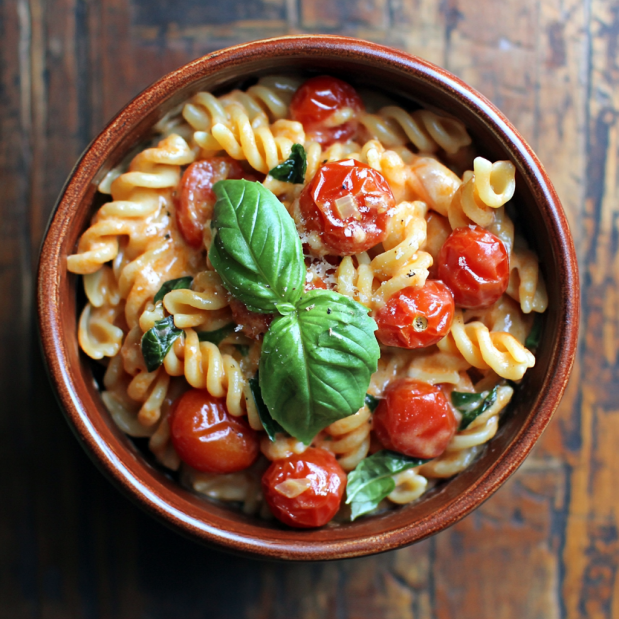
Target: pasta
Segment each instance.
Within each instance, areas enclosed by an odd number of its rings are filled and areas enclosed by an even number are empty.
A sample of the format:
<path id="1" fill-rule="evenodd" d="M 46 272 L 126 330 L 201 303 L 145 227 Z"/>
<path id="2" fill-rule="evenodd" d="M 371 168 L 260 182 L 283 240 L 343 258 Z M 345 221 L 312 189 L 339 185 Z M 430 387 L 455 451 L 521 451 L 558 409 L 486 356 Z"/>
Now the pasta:
<path id="1" fill-rule="evenodd" d="M 540 262 L 510 217 L 515 189 L 515 167 L 511 162 L 472 157 L 474 145 L 461 121 L 427 109 L 408 111 L 391 103 L 369 113 L 353 87 L 333 78 L 266 76 L 246 90 L 233 90 L 219 97 L 202 91 L 158 121 L 155 142 L 106 175 L 98 189 L 112 198 L 97 211 L 67 261 L 68 270 L 81 275 L 87 299 L 77 324 L 79 345 L 88 356 L 107 366 L 102 383 L 102 399 L 118 429 L 132 437 L 146 438 L 153 457 L 196 493 L 220 501 L 237 503 L 245 513 L 289 522 L 274 507 L 273 494 L 293 502 L 313 488 L 311 478 L 288 478 L 271 487 L 267 478 L 279 467 L 323 458 L 348 483 L 377 454 L 397 452 L 418 459 L 392 474 L 393 486 L 375 503 L 401 505 L 419 500 L 430 487 L 468 468 L 497 433 L 501 415 L 514 395 L 514 385 L 536 361 L 527 346 L 534 322 L 533 314 L 546 311 L 548 299 Z M 214 182 L 221 178 L 213 162 L 233 162 L 235 176 L 259 182 L 280 200 L 293 220 L 303 245 L 306 269 L 305 290 L 331 290 L 364 305 L 376 321 L 381 354 L 367 390 L 366 404 L 357 411 L 326 425 L 306 444 L 283 430 L 261 400 L 257 373 L 263 353 L 262 340 L 274 317 L 249 310 L 224 284 L 225 276 L 213 265 Z M 465 294 L 437 278 L 445 267 L 444 252 L 456 232 L 490 234 L 506 257 L 487 289 L 471 283 Z M 387 426 L 396 394 L 411 394 L 430 390 L 444 405 L 450 428 L 421 447 L 437 453 L 416 456 L 400 447 Z M 330 113 L 308 120 L 300 93 L 316 80 L 340 99 Z M 219 429 L 209 439 L 229 446 L 213 460 L 192 458 L 192 432 L 212 426 Z M 316 224 L 317 195 L 328 191 L 350 191 L 334 200 L 327 223 Z M 305 168 L 296 179 L 276 173 L 281 164 L 291 165 L 294 144 L 303 147 Z M 184 409 L 203 412 L 191 431 L 179 426 Z M 474 398 L 475 415 L 456 404 L 461 397 Z M 474 243 L 470 236 L 465 263 L 474 264 L 477 256 L 467 253 Z M 196 171 L 210 164 L 208 182 Z M 347 175 L 333 183 L 325 171 Z M 456 160 L 469 168 L 456 173 Z"/>

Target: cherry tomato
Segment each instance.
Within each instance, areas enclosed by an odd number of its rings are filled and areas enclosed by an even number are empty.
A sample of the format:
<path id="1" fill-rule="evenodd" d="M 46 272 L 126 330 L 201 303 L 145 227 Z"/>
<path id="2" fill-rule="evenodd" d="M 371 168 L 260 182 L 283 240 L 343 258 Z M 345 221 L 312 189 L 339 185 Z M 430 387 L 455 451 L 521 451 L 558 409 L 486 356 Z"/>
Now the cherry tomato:
<path id="1" fill-rule="evenodd" d="M 346 475 L 331 453 L 319 448 L 308 448 L 305 452 L 272 463 L 263 476 L 262 485 L 265 498 L 275 517 L 285 524 L 298 528 L 320 527 L 330 521 L 338 511 L 346 485 Z M 290 480 L 299 480 L 295 483 L 290 484 Z"/>
<path id="2" fill-rule="evenodd" d="M 381 174 L 369 166 L 353 159 L 348 159 L 324 164 L 302 192 L 299 201 L 302 223 L 307 231 L 317 232 L 330 253 L 343 256 L 366 251 L 386 238 L 386 228 L 395 206 L 395 199 L 387 182 Z"/>
<path id="3" fill-rule="evenodd" d="M 455 303 L 461 307 L 474 309 L 488 307 L 498 300 L 508 287 L 510 271 L 509 256 L 501 240 L 493 234 L 477 226 L 455 229 L 444 243 L 438 257 L 438 276 L 453 292 Z"/>
<path id="4" fill-rule="evenodd" d="M 273 314 L 265 314 L 250 311 L 245 304 L 235 299 L 231 299 L 229 304 L 234 320 L 237 324 L 242 326 L 242 332 L 248 337 L 257 340 L 262 339 L 263 334 L 266 333 L 273 319 Z"/>
<path id="5" fill-rule="evenodd" d="M 211 157 L 191 164 L 184 172 L 180 182 L 176 207 L 176 217 L 179 230 L 187 243 L 191 246 L 197 248 L 202 247 L 203 237 L 203 230 L 205 222 L 212 217 L 212 211 L 217 198 L 211 188 L 217 181 L 227 179 L 236 179 L 259 180 L 252 174 L 247 172 L 233 159 L 229 157 Z"/>
<path id="6" fill-rule="evenodd" d="M 455 309 L 453 297 L 451 292 L 441 281 L 427 280 L 423 287 L 409 287 L 401 290 L 392 296 L 382 308 L 377 311 L 374 317 L 378 325 L 376 336 L 380 342 L 387 346 L 395 346 L 409 349 L 420 348 L 433 345 L 448 334 L 451 325 Z"/>
<path id="7" fill-rule="evenodd" d="M 347 107 L 355 111 L 355 115 L 364 110 L 364 104 L 360 97 L 353 87 L 341 80 L 328 76 L 319 76 L 308 80 L 297 90 L 291 101 L 290 110 L 292 119 L 302 123 L 309 139 L 318 142 L 325 147 L 337 141 L 346 141 L 354 135 L 359 123 L 354 119 L 335 126 L 329 126 L 329 119 L 334 113 Z"/>
<path id="8" fill-rule="evenodd" d="M 387 389 L 374 414 L 373 428 L 379 440 L 386 448 L 412 457 L 428 459 L 441 455 L 456 432 L 457 421 L 445 396 L 439 387 L 409 378 L 404 378 L 394 383 Z"/>
<path id="9" fill-rule="evenodd" d="M 236 472 L 249 467 L 259 455 L 259 441 L 256 433 L 243 418 L 234 417 L 228 413 L 224 399 L 211 396 L 206 390 L 193 389 L 186 392 L 174 403 L 170 417 L 170 429 L 173 446 L 183 462 L 200 471 L 219 474 Z"/>

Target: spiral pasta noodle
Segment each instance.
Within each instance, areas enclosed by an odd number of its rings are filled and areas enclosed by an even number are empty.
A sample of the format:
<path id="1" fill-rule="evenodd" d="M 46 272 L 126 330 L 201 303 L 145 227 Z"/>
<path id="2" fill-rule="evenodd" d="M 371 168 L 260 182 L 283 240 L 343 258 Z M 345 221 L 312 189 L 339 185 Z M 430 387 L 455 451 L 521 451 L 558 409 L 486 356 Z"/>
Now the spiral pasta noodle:
<path id="1" fill-rule="evenodd" d="M 428 478 L 448 478 L 453 476 L 465 469 L 479 453 L 481 447 L 495 436 L 498 426 L 498 420 L 501 413 L 509 403 L 514 393 L 512 386 L 502 385 L 497 387 L 496 399 L 490 407 L 475 419 L 467 428 L 456 433 L 449 444 L 444 454 L 433 460 L 421 466 L 418 470 L 420 474 Z"/>
<path id="2" fill-rule="evenodd" d="M 473 367 L 484 370 L 491 369 L 503 378 L 513 380 L 520 380 L 527 369 L 535 365 L 535 357 L 515 337 L 505 332 L 492 332 L 481 322 L 476 321 L 465 324 L 461 310 L 456 310 L 449 335 L 438 343 L 439 348 L 445 352 L 454 352 L 454 348 L 458 350 L 465 360 Z"/>
<path id="3" fill-rule="evenodd" d="M 316 445 L 331 452 L 336 456 L 341 467 L 346 471 L 351 471 L 368 455 L 370 445 L 371 413 L 368 407 L 364 406 L 357 413 L 333 423 L 325 429 L 325 436 L 317 440 Z"/>
<path id="4" fill-rule="evenodd" d="M 451 154 L 455 153 L 461 148 L 471 143 L 471 139 L 462 123 L 456 119 L 438 115 L 428 110 L 420 110 L 410 113 L 397 106 L 388 106 L 383 108 L 376 114 L 366 114 L 361 116 L 359 120 L 373 137 L 377 139 L 388 147 L 402 145 L 410 141 L 421 153 L 432 153 L 441 148 Z"/>
<path id="5" fill-rule="evenodd" d="M 521 239 L 517 239 L 510 261 L 510 279 L 507 294 L 519 302 L 522 310 L 526 315 L 532 312 L 543 313 L 548 307 L 548 297 L 545 282 L 539 267 L 539 262 L 535 253 L 528 249 Z"/>
<path id="6" fill-rule="evenodd" d="M 199 389 L 205 389 L 213 396 L 217 398 L 225 398 L 228 411 L 232 416 L 240 416 L 245 414 L 246 404 L 244 389 L 246 382 L 238 362 L 230 355 L 221 353 L 218 346 L 210 342 L 200 342 L 197 332 L 188 327 L 184 332 L 184 337 L 177 339 L 164 359 L 163 365 L 165 372 L 171 376 L 184 376 L 191 387 Z"/>

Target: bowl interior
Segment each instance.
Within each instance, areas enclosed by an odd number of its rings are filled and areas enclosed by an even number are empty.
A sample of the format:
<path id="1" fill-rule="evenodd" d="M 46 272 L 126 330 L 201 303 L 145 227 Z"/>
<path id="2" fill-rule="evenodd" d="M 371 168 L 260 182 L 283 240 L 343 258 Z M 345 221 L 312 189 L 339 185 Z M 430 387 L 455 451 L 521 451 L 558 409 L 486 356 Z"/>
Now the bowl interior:
<path id="1" fill-rule="evenodd" d="M 563 391 L 573 356 L 577 318 L 577 278 L 571 240 L 559 202 L 535 157 L 510 126 L 489 103 L 447 73 L 404 54 L 358 41 L 332 37 L 302 37 L 245 45 L 201 59 L 164 78 L 133 101 L 91 145 L 71 177 L 54 216 L 42 252 L 39 289 L 41 334 L 50 372 L 71 425 L 95 462 L 136 501 L 182 532 L 207 543 L 219 543 L 234 551 L 258 553 L 279 558 L 335 558 L 381 551 L 418 540 L 456 521 L 484 500 L 519 465 L 547 423 Z M 238 510 L 205 500 L 183 489 L 149 459 L 114 425 L 99 396 L 90 360 L 79 351 L 76 335 L 78 278 L 66 271 L 66 256 L 74 252 L 78 239 L 101 200 L 96 194 L 96 185 L 110 169 L 123 160 L 129 152 L 151 138 L 153 124 L 199 90 L 219 93 L 255 82 L 259 76 L 284 72 L 306 75 L 327 73 L 395 98 L 408 109 L 420 106 L 449 112 L 463 121 L 472 136 L 478 154 L 492 160 L 509 158 L 517 167 L 517 190 L 513 201 L 524 233 L 539 258 L 548 289 L 549 309 L 543 317 L 543 331 L 535 367 L 527 372 L 494 439 L 474 464 L 456 477 L 438 485 L 417 503 L 348 524 L 328 526 L 318 530 L 298 531 L 243 515 Z"/>

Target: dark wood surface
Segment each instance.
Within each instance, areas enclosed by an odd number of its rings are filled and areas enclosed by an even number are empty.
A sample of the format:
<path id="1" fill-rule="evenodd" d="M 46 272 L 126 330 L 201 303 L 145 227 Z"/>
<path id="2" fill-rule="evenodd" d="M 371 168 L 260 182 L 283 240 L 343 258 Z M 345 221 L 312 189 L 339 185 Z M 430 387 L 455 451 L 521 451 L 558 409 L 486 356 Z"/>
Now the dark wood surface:
<path id="1" fill-rule="evenodd" d="M 619 4 L 607 0 L 228 0 L 0 0 L 0 618 L 137 618 L 349 619 L 619 618 L 619 364 L 617 358 L 619 338 L 619 173 Z M 232 43 L 294 32 L 345 33 L 397 46 L 450 69 L 494 101 L 530 141 L 553 178 L 570 220 L 580 260 L 583 297 L 581 344 L 569 390 L 543 439 L 525 465 L 485 505 L 456 526 L 416 546 L 379 556 L 336 563 L 286 565 L 253 561 L 206 550 L 163 528 L 127 501 L 97 471 L 69 431 L 54 400 L 40 358 L 33 316 L 33 273 L 46 220 L 65 179 L 83 148 L 122 105 L 157 77 L 198 56 Z"/>

